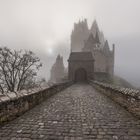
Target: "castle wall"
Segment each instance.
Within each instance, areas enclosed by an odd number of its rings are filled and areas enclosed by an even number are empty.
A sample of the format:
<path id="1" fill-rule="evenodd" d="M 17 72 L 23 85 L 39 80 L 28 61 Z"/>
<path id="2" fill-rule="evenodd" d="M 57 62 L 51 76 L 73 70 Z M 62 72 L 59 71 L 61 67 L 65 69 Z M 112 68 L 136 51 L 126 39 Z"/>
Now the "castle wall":
<path id="1" fill-rule="evenodd" d="M 88 36 L 87 36 L 82 33 L 79 34 L 81 35 L 76 35 L 76 33 L 73 37 L 72 35 L 71 42 L 71 51 L 74 52 L 78 52 L 82 51 L 82 49 L 84 46 L 84 40 L 86 40 Z"/>
<path id="2" fill-rule="evenodd" d="M 114 74 L 114 56 L 113 52 L 109 52 L 112 54 L 108 55 L 105 55 L 102 51 L 98 50 L 91 50 L 92 53 L 95 60 L 94 67 L 94 71 L 100 73 L 98 72 L 105 73 L 106 73 L 110 75 L 111 76 L 115 75 Z"/>
<path id="3" fill-rule="evenodd" d="M 95 67 L 94 68 L 95 72 L 107 72 L 107 66 L 106 68 L 107 64 L 107 60 L 105 56 L 99 51 L 94 51 L 93 53 L 92 51 L 95 61 Z"/>

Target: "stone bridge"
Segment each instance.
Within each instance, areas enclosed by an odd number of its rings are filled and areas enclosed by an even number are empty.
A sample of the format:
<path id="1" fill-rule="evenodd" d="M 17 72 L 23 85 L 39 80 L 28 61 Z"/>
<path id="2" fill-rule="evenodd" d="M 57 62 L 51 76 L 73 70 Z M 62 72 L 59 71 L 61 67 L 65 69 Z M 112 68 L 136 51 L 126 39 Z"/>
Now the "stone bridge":
<path id="1" fill-rule="evenodd" d="M 23 114 L 19 117 L 11 121 L 1 125 L 0 130 L 0 140 L 59 140 L 94 140 L 98 139 L 107 140 L 140 140 L 140 122 L 139 117 L 136 117 L 110 98 L 105 94 L 89 84 L 83 83 L 78 83 L 70 86 L 63 90 L 60 90 L 38 105 Z M 27 101 L 26 104 L 27 107 Z"/>

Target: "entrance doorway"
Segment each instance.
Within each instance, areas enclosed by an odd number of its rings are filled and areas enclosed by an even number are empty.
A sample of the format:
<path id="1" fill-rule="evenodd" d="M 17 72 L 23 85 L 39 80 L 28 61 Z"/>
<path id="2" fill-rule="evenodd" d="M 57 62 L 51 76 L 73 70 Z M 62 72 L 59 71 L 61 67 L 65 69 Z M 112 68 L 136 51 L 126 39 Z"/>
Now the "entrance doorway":
<path id="1" fill-rule="evenodd" d="M 80 68 L 76 70 L 75 75 L 75 82 L 86 82 L 87 80 L 87 74 L 85 70 L 86 69 Z"/>

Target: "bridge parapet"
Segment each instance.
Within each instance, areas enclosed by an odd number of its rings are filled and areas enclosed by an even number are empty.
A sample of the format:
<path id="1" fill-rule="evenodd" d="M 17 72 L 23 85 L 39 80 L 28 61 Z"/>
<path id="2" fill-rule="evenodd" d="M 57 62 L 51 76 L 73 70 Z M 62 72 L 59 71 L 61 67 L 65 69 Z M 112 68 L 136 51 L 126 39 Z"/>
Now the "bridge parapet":
<path id="1" fill-rule="evenodd" d="M 8 98 L 5 100 L 0 102 L 0 125 L 5 122 L 9 121 L 21 115 L 25 112 L 29 110 L 35 106 L 39 104 L 45 100 L 49 98 L 58 92 L 66 88 L 71 85 L 72 85 L 72 82 L 71 82 L 67 81 L 69 82 L 55 84 L 45 89 L 40 90 L 35 92 L 35 91 L 28 94 L 27 93 L 13 98 Z"/>
<path id="2" fill-rule="evenodd" d="M 116 102 L 118 103 L 134 115 L 139 118 L 140 118 L 140 91 L 136 89 L 126 88 L 111 84 L 95 81 L 90 81 L 90 84 L 94 86 L 95 88 L 103 93 L 112 99 Z"/>

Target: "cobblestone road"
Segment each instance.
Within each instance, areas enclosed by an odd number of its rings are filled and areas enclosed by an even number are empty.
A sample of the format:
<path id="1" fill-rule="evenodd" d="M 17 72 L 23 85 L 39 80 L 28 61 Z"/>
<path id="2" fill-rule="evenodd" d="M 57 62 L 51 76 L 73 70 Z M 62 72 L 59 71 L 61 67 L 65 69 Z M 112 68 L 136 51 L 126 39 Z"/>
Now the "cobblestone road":
<path id="1" fill-rule="evenodd" d="M 112 101 L 104 95 L 94 90 L 90 85 L 84 84 L 76 84 L 57 94 L 41 104 L 26 113 L 22 116 L 0 128 L 0 140 L 28 140 L 32 139 L 34 140 L 38 139 L 45 140 L 85 140 L 89 139 L 94 140 L 94 139 L 113 140 L 140 140 L 140 121 L 133 117 L 126 111 L 118 105 Z"/>

